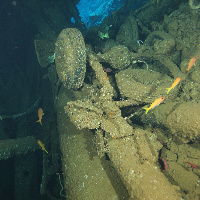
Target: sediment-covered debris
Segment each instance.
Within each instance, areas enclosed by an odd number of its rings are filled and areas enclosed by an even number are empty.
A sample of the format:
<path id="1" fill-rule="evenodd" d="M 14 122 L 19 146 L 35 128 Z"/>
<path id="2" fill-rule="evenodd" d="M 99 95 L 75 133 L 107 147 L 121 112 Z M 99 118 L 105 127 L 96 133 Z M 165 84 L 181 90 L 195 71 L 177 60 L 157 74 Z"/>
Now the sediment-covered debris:
<path id="1" fill-rule="evenodd" d="M 124 69 L 128 67 L 130 65 L 131 61 L 130 57 L 130 53 L 127 47 L 126 47 L 122 45 L 119 45 L 112 47 L 109 51 L 103 54 L 99 53 L 97 55 L 99 59 L 100 62 L 105 62 L 110 64 L 111 66 L 112 67 L 116 69 Z"/>
<path id="2" fill-rule="evenodd" d="M 152 101 L 160 97 L 161 96 L 166 96 L 167 92 L 167 87 L 172 84 L 173 79 L 171 77 L 167 76 L 155 71 L 152 71 L 144 69 L 133 69 L 129 68 L 120 72 L 115 75 L 117 84 L 121 95 L 123 98 L 127 98 L 131 103 L 152 103 Z M 168 98 L 173 99 L 177 96 L 178 90 L 176 87 L 172 94 L 171 92 Z"/>
<path id="3" fill-rule="evenodd" d="M 130 197 L 134 199 L 160 199 L 162 195 L 162 199 L 172 199 L 181 200 L 181 195 L 177 192 L 180 188 L 171 184 L 160 170 L 156 163 L 158 159 L 158 151 L 161 144 L 153 138 L 150 132 L 139 129 L 134 130 L 134 136 L 113 140 L 108 143 L 108 154 L 111 160 L 114 164 L 118 172 L 121 176 L 125 184 L 128 189 Z"/>
<path id="4" fill-rule="evenodd" d="M 173 134 L 174 134 L 184 141 L 188 141 L 192 140 L 193 141 L 199 137 L 200 135 L 200 108 L 199 103 L 193 102 L 187 102 L 179 105 L 167 118 L 167 124 L 170 128 Z"/>
<path id="5" fill-rule="evenodd" d="M 179 187 L 172 186 L 161 172 L 157 164 L 159 150 L 162 146 L 153 133 L 152 137 L 146 132 L 142 130 L 134 130 L 121 115 L 120 107 L 121 103 L 117 106 L 117 102 L 112 101 L 113 93 L 113 89 L 107 76 L 97 58 L 93 53 L 88 54 L 90 66 L 94 69 L 97 78 L 102 85 L 102 87 L 99 94 L 94 95 L 86 101 L 80 100 L 68 102 L 67 106 L 65 106 L 65 110 L 68 114 L 72 122 L 80 129 L 86 128 L 93 129 L 97 129 L 97 134 L 95 142 L 98 143 L 97 148 L 99 156 L 103 156 L 104 152 L 107 152 L 110 158 L 113 162 L 128 190 L 130 197 L 140 199 L 149 198 L 160 199 L 160 193 L 163 197 L 163 199 L 180 199 L 180 195 L 177 191 Z M 102 135 L 106 131 L 106 138 Z M 124 105 L 128 105 L 126 101 L 124 101 Z"/>
<path id="6" fill-rule="evenodd" d="M 81 100 L 73 101 L 69 102 L 65 108 L 66 111 L 70 117 L 71 121 L 75 124 L 77 128 L 81 129 L 86 128 L 93 129 L 101 127 L 104 130 L 110 133 L 112 137 L 120 137 L 133 134 L 133 130 L 132 128 L 121 115 L 121 111 L 116 103 L 112 99 L 114 90 L 109 81 L 109 78 L 107 77 L 107 73 L 103 71 L 103 67 L 99 62 L 97 57 L 92 53 L 88 55 L 90 64 L 95 71 L 97 78 L 103 86 L 98 94 L 93 94 L 89 99 L 85 101 Z"/>
<path id="7" fill-rule="evenodd" d="M 187 172 L 187 168 L 194 160 L 185 161 L 185 163 L 179 164 L 176 158 L 177 152 L 172 152 L 165 148 L 169 141 L 174 140 L 178 143 L 177 149 L 181 142 L 195 141 L 199 136 L 199 127 L 198 122 L 200 110 L 199 109 L 199 88 L 198 76 L 194 74 L 193 68 L 187 73 L 186 71 L 189 60 L 195 56 L 199 59 L 199 51 L 188 50 L 190 39 L 185 38 L 182 29 L 183 25 L 180 19 L 185 18 L 183 12 L 178 21 L 176 13 L 174 13 L 165 18 L 163 24 L 158 25 L 157 30 L 153 30 L 146 38 L 144 42 L 138 41 L 138 48 L 133 52 L 125 46 L 116 43 L 111 41 L 106 51 L 99 50 L 104 53 L 93 52 L 88 50 L 87 54 L 89 63 L 93 70 L 93 76 L 90 80 L 94 80 L 99 83 L 93 86 L 96 88 L 89 95 L 74 101 L 69 101 L 65 107 L 65 111 L 78 129 L 86 128 L 95 130 L 95 141 L 99 157 L 103 157 L 106 152 L 117 170 L 127 188 L 131 198 L 142 199 L 163 199 L 181 199 L 181 195 L 178 191 L 179 187 L 174 186 L 169 182 L 161 171 L 159 160 L 165 164 L 165 173 L 169 173 L 173 178 L 172 182 L 178 180 L 181 173 L 173 174 L 178 170 Z M 144 124 L 143 128 L 148 127 L 149 129 L 156 126 L 164 127 L 164 132 L 158 134 L 139 129 L 133 129 L 134 120 L 131 120 L 131 116 L 135 116 L 135 119 Z M 154 100 L 162 96 L 165 97 L 165 101 L 154 109 L 149 111 L 147 115 L 142 108 L 146 104 L 152 104 Z M 114 70 L 116 81 L 110 83 L 109 74 L 103 71 L 103 67 L 104 63 L 110 65 Z M 122 107 L 133 105 L 133 115 L 123 117 Z M 190 187 L 180 184 L 181 189 L 192 194 L 191 190 L 196 190 L 197 182 Z M 114 89 L 112 85 L 116 84 L 120 97 L 122 101 L 114 99 Z M 168 93 L 168 89 L 179 76 L 182 80 Z M 69 80 L 66 84 L 73 89 L 73 85 Z M 159 158 L 158 150 L 162 151 L 162 157 Z M 198 49 L 195 44 L 191 44 L 193 49 Z M 64 83 L 65 81 L 65 76 L 60 78 Z M 194 174 L 195 180 L 197 180 L 197 176 Z M 189 42 L 182 42 L 183 39 Z M 195 68 L 198 75 L 198 68 Z M 180 11 L 184 8 L 180 6 Z M 128 37 L 128 33 L 123 35 Z M 78 40 L 75 45 L 78 46 Z M 187 173 L 188 178 L 191 175 Z M 172 155 L 171 159 L 168 158 Z"/>

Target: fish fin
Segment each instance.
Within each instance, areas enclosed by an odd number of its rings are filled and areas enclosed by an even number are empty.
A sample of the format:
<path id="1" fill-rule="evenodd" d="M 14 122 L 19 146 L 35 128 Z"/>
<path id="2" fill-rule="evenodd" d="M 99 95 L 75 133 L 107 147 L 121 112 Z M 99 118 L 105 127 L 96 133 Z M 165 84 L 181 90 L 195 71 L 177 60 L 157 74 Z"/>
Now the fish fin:
<path id="1" fill-rule="evenodd" d="M 165 88 L 168 90 L 167 93 L 168 94 L 169 93 L 171 89 L 169 88 Z"/>
<path id="2" fill-rule="evenodd" d="M 149 109 L 150 108 L 144 108 L 144 107 L 142 108 L 146 110 L 146 115 L 148 113 Z"/>
<path id="3" fill-rule="evenodd" d="M 38 122 L 42 125 L 42 122 L 39 120 L 35 121 Z"/>

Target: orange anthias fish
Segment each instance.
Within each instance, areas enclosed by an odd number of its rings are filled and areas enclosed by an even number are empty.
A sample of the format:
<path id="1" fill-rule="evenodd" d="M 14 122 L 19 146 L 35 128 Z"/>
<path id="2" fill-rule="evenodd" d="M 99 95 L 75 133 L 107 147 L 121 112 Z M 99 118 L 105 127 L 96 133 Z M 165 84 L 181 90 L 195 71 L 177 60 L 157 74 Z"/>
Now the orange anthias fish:
<path id="1" fill-rule="evenodd" d="M 178 86 L 179 81 L 180 83 L 181 77 L 178 77 L 174 82 L 170 88 L 165 88 L 168 90 L 167 93 L 168 94 L 172 88 L 173 89 L 177 84 Z"/>
<path id="2" fill-rule="evenodd" d="M 161 97 L 157 99 L 149 106 L 151 107 L 147 108 L 142 108 L 146 110 L 146 115 L 150 109 L 152 109 L 161 103 L 165 98 L 166 97 Z"/>
<path id="3" fill-rule="evenodd" d="M 188 67 L 186 70 L 187 71 L 189 71 L 192 66 L 196 64 L 195 63 L 197 59 L 198 58 L 195 57 L 191 58 L 189 62 Z"/>
<path id="4" fill-rule="evenodd" d="M 43 115 L 44 115 L 43 110 L 44 109 L 40 108 L 38 110 L 38 117 L 39 117 L 38 121 L 35 122 L 40 122 L 41 126 L 42 124 L 42 122 L 41 122 Z"/>
<path id="5" fill-rule="evenodd" d="M 44 145 L 39 139 L 37 142 L 42 149 L 43 150 L 47 153 L 48 153 L 44 146 Z"/>

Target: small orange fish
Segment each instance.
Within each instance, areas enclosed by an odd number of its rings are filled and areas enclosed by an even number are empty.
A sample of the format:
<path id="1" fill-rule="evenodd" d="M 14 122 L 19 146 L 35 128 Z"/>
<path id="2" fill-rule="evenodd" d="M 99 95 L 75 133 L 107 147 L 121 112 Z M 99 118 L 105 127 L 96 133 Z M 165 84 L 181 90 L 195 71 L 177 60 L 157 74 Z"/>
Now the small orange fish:
<path id="1" fill-rule="evenodd" d="M 43 150 L 47 153 L 48 153 L 44 146 L 44 145 L 39 139 L 37 142 L 42 149 Z"/>
<path id="2" fill-rule="evenodd" d="M 40 108 L 38 110 L 38 117 L 39 117 L 38 121 L 35 122 L 40 122 L 41 126 L 42 124 L 42 122 L 41 122 L 43 115 L 44 115 L 43 110 L 44 109 Z"/>
<path id="3" fill-rule="evenodd" d="M 182 77 L 178 77 L 174 82 L 170 88 L 165 88 L 168 90 L 167 93 L 167 95 L 170 91 L 172 89 L 180 82 L 181 78 Z"/>
<path id="4" fill-rule="evenodd" d="M 197 59 L 198 58 L 195 57 L 191 58 L 189 64 L 188 65 L 188 69 L 187 67 L 186 71 L 189 71 L 192 66 L 194 65 L 195 67 L 195 63 Z"/>
<path id="5" fill-rule="evenodd" d="M 151 107 L 147 108 L 143 108 L 145 107 L 142 108 L 146 110 L 146 115 L 150 109 L 152 109 L 161 103 L 165 98 L 166 97 L 161 97 L 157 99 L 149 106 Z"/>

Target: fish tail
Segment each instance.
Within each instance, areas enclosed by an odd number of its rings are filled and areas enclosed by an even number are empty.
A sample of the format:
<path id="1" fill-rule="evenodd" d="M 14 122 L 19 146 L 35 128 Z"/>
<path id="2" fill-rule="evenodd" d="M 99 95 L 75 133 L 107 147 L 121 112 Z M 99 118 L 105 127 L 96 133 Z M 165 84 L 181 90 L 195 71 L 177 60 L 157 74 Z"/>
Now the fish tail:
<path id="1" fill-rule="evenodd" d="M 146 115 L 148 113 L 149 109 L 150 108 L 144 108 L 144 107 L 142 108 L 146 110 Z"/>
<path id="2" fill-rule="evenodd" d="M 45 148 L 44 150 L 48 155 L 48 152 Z"/>
<path id="3" fill-rule="evenodd" d="M 171 88 L 165 88 L 168 90 L 167 93 L 168 94 L 170 92 Z"/>
<path id="4" fill-rule="evenodd" d="M 42 124 L 41 120 L 37 120 L 36 122 L 39 122 L 42 126 Z"/>

